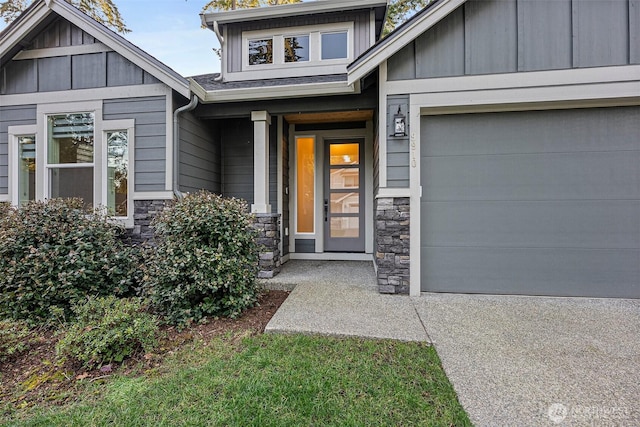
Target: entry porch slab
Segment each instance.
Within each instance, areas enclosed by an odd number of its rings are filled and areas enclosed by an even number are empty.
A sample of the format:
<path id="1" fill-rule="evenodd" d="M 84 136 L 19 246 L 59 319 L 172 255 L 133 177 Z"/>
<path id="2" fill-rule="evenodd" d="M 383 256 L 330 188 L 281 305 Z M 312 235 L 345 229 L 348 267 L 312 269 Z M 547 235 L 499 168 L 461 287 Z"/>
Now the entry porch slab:
<path id="1" fill-rule="evenodd" d="M 345 261 L 311 261 L 293 260 L 283 265 L 281 273 L 275 278 L 263 281 L 266 288 L 293 289 L 290 295 L 280 308 L 266 327 L 266 332 L 277 333 L 302 333 L 341 336 L 357 336 L 374 338 L 429 342 L 429 338 L 410 298 L 405 296 L 379 294 L 375 272 L 372 262 Z"/>

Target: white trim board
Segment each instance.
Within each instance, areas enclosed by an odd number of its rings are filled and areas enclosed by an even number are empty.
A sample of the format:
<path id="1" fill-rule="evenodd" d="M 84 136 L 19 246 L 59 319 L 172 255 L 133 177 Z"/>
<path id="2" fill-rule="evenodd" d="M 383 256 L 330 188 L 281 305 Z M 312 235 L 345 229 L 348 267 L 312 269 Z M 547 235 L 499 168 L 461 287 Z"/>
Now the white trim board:
<path id="1" fill-rule="evenodd" d="M 242 9 L 231 11 L 212 13 L 207 13 L 202 15 L 203 23 L 210 24 L 216 21 L 220 24 L 277 18 L 304 15 L 369 8 L 381 7 L 387 4 L 386 0 L 342 0 L 337 2 L 325 1 L 308 2 L 296 4 L 273 6 L 267 8 L 249 9 Z"/>
<path id="2" fill-rule="evenodd" d="M 48 48 L 29 50 L 24 50 L 18 53 L 12 60 L 22 60 L 42 58 L 55 57 L 74 55 L 80 55 L 94 53 L 110 52 L 114 50 L 110 48 L 102 43 L 94 43 L 94 44 L 71 46 Z"/>
<path id="3" fill-rule="evenodd" d="M 451 113 L 458 113 L 474 111 L 489 111 L 488 109 L 482 110 L 483 105 L 493 111 L 513 110 L 515 108 L 526 110 L 552 108 L 544 103 L 557 104 L 557 108 L 562 108 L 569 105 L 587 107 L 591 107 L 602 104 L 607 105 L 635 105 L 640 101 L 639 82 L 615 82 L 613 83 L 526 88 L 450 92 L 446 93 L 416 94 L 411 95 L 412 105 L 419 105 L 422 114 L 429 114 L 429 110 L 433 109 L 432 114 L 443 114 L 447 110 L 436 110 L 447 106 Z M 562 103 L 571 103 L 566 105 Z"/>
<path id="4" fill-rule="evenodd" d="M 123 86 L 70 90 L 66 91 L 58 91 L 8 95 L 2 95 L 0 98 L 0 106 L 12 106 L 38 104 L 58 103 L 125 98 L 130 98 L 167 95 L 169 89 L 165 84 L 155 84 Z"/>
<path id="5" fill-rule="evenodd" d="M 476 91 L 494 89 L 541 88 L 560 86 L 568 86 L 622 82 L 636 82 L 636 95 L 640 93 L 640 65 L 627 65 L 625 66 L 597 67 L 589 68 L 506 73 L 499 74 L 475 75 L 422 79 L 417 79 L 394 81 L 385 81 L 385 90 L 387 94 L 442 93 L 468 91 Z"/>
<path id="6" fill-rule="evenodd" d="M 265 87 L 252 87 L 236 89 L 227 89 L 207 91 L 194 80 L 190 78 L 190 87 L 194 94 L 198 96 L 203 103 L 226 102 L 253 100 L 306 97 L 327 95 L 356 94 L 360 94 L 360 85 L 347 85 L 345 81 L 339 82 L 318 83 L 310 84 L 288 85 Z"/>

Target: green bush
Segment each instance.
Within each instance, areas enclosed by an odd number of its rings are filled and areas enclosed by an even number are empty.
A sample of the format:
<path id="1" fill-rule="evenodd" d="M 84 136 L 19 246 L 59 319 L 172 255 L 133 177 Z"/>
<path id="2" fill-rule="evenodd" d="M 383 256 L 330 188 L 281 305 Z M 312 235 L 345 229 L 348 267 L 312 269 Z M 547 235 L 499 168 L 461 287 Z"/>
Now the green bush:
<path id="1" fill-rule="evenodd" d="M 187 195 L 154 218 L 157 246 L 146 266 L 148 270 L 145 283 L 145 292 L 155 308 L 170 323 L 181 325 L 199 321 L 208 316 L 219 316 L 236 317 L 245 309 L 256 303 L 258 290 L 255 278 L 258 265 L 258 252 L 251 216 L 248 211 L 246 202 L 238 199 L 226 198 L 206 192 Z"/>
<path id="2" fill-rule="evenodd" d="M 57 345 L 56 350 L 60 356 L 66 357 L 81 362 L 86 366 L 91 367 L 100 366 L 106 363 L 121 362 L 139 350 L 150 351 L 157 344 L 158 322 L 156 317 L 144 311 L 145 303 L 139 298 L 124 298 L 120 299 L 113 296 L 108 297 L 88 298 L 85 302 L 72 306 L 76 318 Z"/>
<path id="3" fill-rule="evenodd" d="M 82 201 L 78 199 L 53 199 L 45 202 L 32 201 L 19 208 L 6 209 L 0 220 L 0 318 L 23 319 L 33 323 L 47 321 L 50 317 L 51 309 L 62 309 L 67 316 L 71 314 L 70 308 L 73 303 L 92 295 L 127 294 L 131 291 L 135 275 L 134 250 L 123 243 L 120 237 L 125 230 L 112 222 L 104 212 L 84 210 Z"/>
<path id="4" fill-rule="evenodd" d="M 26 351 L 35 339 L 34 333 L 25 322 L 21 321 L 4 320 L 0 320 L 0 361 L 4 361 L 12 356 Z"/>

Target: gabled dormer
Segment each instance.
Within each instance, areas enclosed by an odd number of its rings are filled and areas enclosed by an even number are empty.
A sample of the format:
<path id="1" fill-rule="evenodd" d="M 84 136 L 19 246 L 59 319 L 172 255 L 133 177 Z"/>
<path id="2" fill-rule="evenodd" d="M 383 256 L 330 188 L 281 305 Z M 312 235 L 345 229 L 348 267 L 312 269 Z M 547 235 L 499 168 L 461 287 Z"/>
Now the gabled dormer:
<path id="1" fill-rule="evenodd" d="M 313 76 L 346 74 L 347 65 L 373 45 L 379 39 L 383 26 L 387 4 L 386 0 L 319 0 L 313 2 L 202 14 L 203 24 L 215 32 L 221 42 L 221 79 L 225 82 Z"/>

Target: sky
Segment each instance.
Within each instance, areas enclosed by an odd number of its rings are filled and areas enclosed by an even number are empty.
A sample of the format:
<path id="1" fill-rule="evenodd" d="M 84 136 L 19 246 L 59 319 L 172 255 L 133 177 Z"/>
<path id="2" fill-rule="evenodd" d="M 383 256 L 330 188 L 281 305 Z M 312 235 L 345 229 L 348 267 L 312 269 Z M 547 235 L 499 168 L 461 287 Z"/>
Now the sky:
<path id="1" fill-rule="evenodd" d="M 220 71 L 220 60 L 212 49 L 220 46 L 213 31 L 201 28 L 200 11 L 206 0 L 114 0 L 126 24 L 132 32 L 123 36 L 145 51 L 172 68 L 183 76 L 189 76 L 212 73 Z M 0 31 L 7 26 L 4 22 L 0 20 Z"/>

